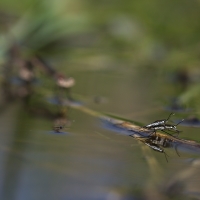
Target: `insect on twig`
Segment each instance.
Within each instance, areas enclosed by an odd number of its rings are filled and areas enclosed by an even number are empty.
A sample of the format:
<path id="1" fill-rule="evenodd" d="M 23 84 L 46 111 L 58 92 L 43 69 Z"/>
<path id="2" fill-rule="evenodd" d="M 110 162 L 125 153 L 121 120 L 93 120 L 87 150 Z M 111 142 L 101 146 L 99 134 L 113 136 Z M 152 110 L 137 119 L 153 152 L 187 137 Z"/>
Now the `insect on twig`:
<path id="1" fill-rule="evenodd" d="M 177 137 L 181 131 L 177 129 L 177 125 L 183 122 L 184 120 L 183 118 L 181 121 L 174 125 L 168 124 L 162 125 L 164 126 L 157 127 L 156 131 L 157 130 L 160 130 L 172 136 L 171 134 L 165 131 L 165 130 L 170 131 L 176 133 L 178 133 Z"/>
<path id="2" fill-rule="evenodd" d="M 157 120 L 156 121 L 145 126 L 143 127 L 149 129 L 153 129 L 158 126 L 161 125 L 165 125 L 166 123 L 166 121 L 167 123 L 170 118 L 172 114 L 173 115 L 176 113 L 170 113 L 170 114 L 167 119 Z"/>
<path id="3" fill-rule="evenodd" d="M 145 126 L 143 127 L 145 128 L 154 131 L 149 135 L 151 136 L 152 134 L 156 134 L 157 129 L 158 130 L 163 131 L 163 132 L 168 134 L 172 136 L 173 137 L 174 137 L 173 135 L 167 132 L 168 131 L 170 131 L 174 133 L 178 133 L 179 136 L 179 133 L 182 132 L 177 129 L 177 125 L 181 123 L 184 119 L 181 120 L 181 121 L 174 125 L 170 124 L 166 124 L 166 122 L 170 119 L 171 115 L 174 115 L 174 113 L 171 113 L 167 119 L 159 120 L 156 121 L 152 123 Z"/>

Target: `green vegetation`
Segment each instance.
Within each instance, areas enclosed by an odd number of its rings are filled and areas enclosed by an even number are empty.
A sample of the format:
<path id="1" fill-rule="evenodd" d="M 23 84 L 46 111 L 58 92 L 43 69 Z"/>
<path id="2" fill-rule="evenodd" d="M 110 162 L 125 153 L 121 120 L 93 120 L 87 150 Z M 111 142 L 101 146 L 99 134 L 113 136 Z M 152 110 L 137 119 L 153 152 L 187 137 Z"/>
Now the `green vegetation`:
<path id="1" fill-rule="evenodd" d="M 2 128 L 7 124 L 15 130 L 1 131 L 0 141 L 7 146 L 0 146 L 2 151 L 8 158 L 8 162 L 2 168 L 7 170 L 5 174 L 5 197 L 10 196 L 9 200 L 15 199 L 15 193 L 10 192 L 10 188 L 17 190 L 19 178 L 24 164 L 31 172 L 24 185 L 20 181 L 23 195 L 25 190 L 37 196 L 48 192 L 50 199 L 52 193 L 58 195 L 73 195 L 83 198 L 81 191 L 77 193 L 83 187 L 83 183 L 90 189 L 106 191 L 102 199 L 126 199 L 126 195 L 130 195 L 130 199 L 135 199 L 137 194 L 142 198 L 148 199 L 182 199 L 184 191 L 189 194 L 198 194 L 199 188 L 195 190 L 190 190 L 199 180 L 192 182 L 191 174 L 200 174 L 193 166 L 199 166 L 198 160 L 193 162 L 193 154 L 185 155 L 190 151 L 198 153 L 199 145 L 199 134 L 193 130 L 189 129 L 180 133 L 180 140 L 160 133 L 150 141 L 145 138 L 121 137 L 123 134 L 114 134 L 105 128 L 96 125 L 96 118 L 103 119 L 120 130 L 141 132 L 141 126 L 154 122 L 153 118 L 160 119 L 161 115 L 152 116 L 172 101 L 174 108 L 192 108 L 192 119 L 188 122 L 199 124 L 200 104 L 200 72 L 199 68 L 200 62 L 199 40 L 200 28 L 200 1 L 172 0 L 143 0 L 139 1 L 127 0 L 102 0 L 98 1 L 84 0 L 23 0 L 19 1 L 9 0 L 0 0 L 0 70 L 1 92 L 0 107 L 3 112 L 9 102 L 23 102 L 23 107 L 16 106 L 18 110 L 14 109 L 4 117 Z M 173 157 L 174 150 L 163 145 L 167 141 L 169 146 L 173 144 L 178 150 L 185 147 L 188 152 L 180 151 L 181 157 Z M 177 172 L 177 177 L 170 179 L 168 186 L 163 177 L 171 178 L 168 174 L 172 172 Z M 164 156 L 160 156 L 159 152 L 169 154 L 169 164 L 166 168 Z M 14 132 L 12 145 L 3 141 Z M 175 118 L 189 117 L 188 113 L 178 113 L 179 109 Z M 188 169 L 189 173 L 184 173 L 185 162 L 189 165 Z M 69 132 L 74 137 L 68 137 L 68 127 L 75 124 Z M 72 190 L 65 194 L 66 189 L 72 186 Z M 10 122 L 11 116 L 15 116 L 15 122 Z M 160 181 L 165 191 L 160 191 Z M 76 97 L 84 102 L 76 102 Z M 11 167 L 15 167 L 17 162 L 16 172 Z M 159 147 L 167 148 L 165 152 Z M 176 167 L 173 159 L 178 163 Z M 46 181 L 41 184 L 41 179 Z M 189 138 L 189 141 L 181 138 Z M 10 172 L 14 174 L 13 178 Z"/>

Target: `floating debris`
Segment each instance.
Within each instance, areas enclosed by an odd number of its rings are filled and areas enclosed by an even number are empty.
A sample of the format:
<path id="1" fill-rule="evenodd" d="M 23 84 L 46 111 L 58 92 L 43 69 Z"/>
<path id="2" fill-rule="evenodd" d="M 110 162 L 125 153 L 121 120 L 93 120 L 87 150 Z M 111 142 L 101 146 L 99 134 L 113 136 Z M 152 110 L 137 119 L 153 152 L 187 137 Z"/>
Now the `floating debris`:
<path id="1" fill-rule="evenodd" d="M 56 74 L 56 83 L 59 87 L 69 89 L 67 88 L 72 88 L 70 87 L 74 86 L 75 82 L 75 79 L 71 77 L 66 77 L 62 74 Z"/>
<path id="2" fill-rule="evenodd" d="M 54 126 L 53 129 L 56 133 L 58 133 L 62 132 L 62 131 L 64 127 L 62 126 Z"/>

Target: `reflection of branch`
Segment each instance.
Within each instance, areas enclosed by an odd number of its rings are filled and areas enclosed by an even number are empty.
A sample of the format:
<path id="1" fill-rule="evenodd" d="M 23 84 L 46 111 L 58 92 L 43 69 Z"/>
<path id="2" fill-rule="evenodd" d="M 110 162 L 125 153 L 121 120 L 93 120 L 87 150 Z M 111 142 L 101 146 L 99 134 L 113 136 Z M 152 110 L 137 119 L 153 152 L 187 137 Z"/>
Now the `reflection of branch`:
<path id="1" fill-rule="evenodd" d="M 148 137 L 150 132 L 148 131 L 150 130 L 136 124 L 142 124 L 138 122 L 130 122 L 130 120 L 120 119 L 116 116 L 116 117 L 112 115 L 102 114 L 86 107 L 82 105 L 73 104 L 73 102 L 69 102 L 68 106 L 79 110 L 90 115 L 97 117 L 108 123 L 112 126 L 114 131 L 117 130 L 113 128 L 118 128 L 119 130 L 117 131 L 120 131 L 120 129 L 126 131 L 126 135 L 129 136 L 129 135 L 136 136 L 135 139 L 139 139 L 136 137 Z M 159 132 L 156 132 L 156 136 L 160 138 L 164 141 L 165 140 L 169 143 L 167 146 L 163 146 L 164 148 L 171 147 L 181 147 L 196 151 L 200 151 L 200 143 L 196 142 L 192 140 L 187 140 L 179 138 Z"/>

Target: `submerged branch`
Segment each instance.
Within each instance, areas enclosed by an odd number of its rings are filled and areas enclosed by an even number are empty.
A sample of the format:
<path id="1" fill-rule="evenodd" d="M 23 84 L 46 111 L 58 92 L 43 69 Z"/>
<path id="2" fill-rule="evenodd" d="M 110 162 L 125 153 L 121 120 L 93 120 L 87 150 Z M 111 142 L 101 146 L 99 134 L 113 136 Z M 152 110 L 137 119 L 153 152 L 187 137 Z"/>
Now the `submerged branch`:
<path id="1" fill-rule="evenodd" d="M 116 117 L 113 115 L 101 113 L 88 108 L 83 105 L 79 105 L 71 103 L 69 103 L 69 106 L 88 114 L 101 119 L 104 127 L 113 131 L 129 136 L 140 141 L 142 140 L 142 138 L 146 139 L 151 135 L 155 145 L 158 145 L 164 148 L 175 148 L 177 152 L 178 156 L 179 155 L 177 150 L 182 150 L 191 151 L 194 153 L 200 153 L 200 143 L 197 142 L 192 140 L 187 140 L 179 138 L 175 136 L 166 134 L 159 131 L 156 132 L 156 135 L 152 135 L 152 130 L 142 127 L 141 123 Z"/>

